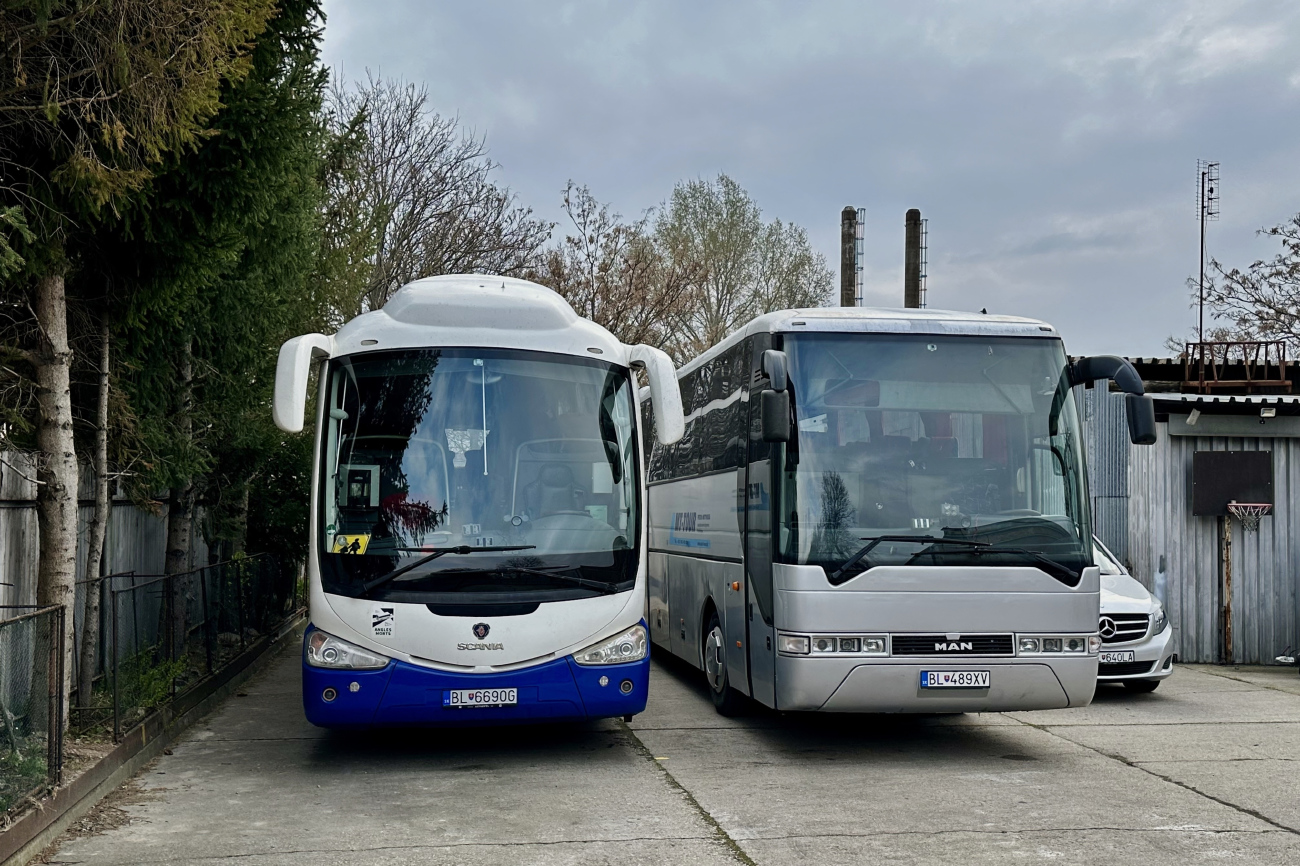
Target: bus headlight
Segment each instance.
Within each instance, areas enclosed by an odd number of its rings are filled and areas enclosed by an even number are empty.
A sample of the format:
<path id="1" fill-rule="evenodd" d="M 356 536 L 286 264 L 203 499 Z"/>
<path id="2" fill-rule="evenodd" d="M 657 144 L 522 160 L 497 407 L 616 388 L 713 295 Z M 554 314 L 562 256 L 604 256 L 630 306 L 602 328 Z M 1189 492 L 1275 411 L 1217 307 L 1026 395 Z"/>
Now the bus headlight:
<path id="1" fill-rule="evenodd" d="M 647 653 L 647 637 L 645 628 L 638 624 L 618 634 L 580 651 L 572 656 L 579 665 L 602 665 L 617 664 L 638 661 L 645 658 Z"/>
<path id="2" fill-rule="evenodd" d="M 792 654 L 808 654 L 810 651 L 810 637 L 801 635 L 786 635 L 784 634 L 779 636 L 778 645 L 780 652 Z"/>
<path id="3" fill-rule="evenodd" d="M 305 644 L 305 660 L 308 665 L 321 668 L 359 670 L 383 668 L 389 663 L 389 659 L 319 630 L 315 630 L 309 636 Z"/>

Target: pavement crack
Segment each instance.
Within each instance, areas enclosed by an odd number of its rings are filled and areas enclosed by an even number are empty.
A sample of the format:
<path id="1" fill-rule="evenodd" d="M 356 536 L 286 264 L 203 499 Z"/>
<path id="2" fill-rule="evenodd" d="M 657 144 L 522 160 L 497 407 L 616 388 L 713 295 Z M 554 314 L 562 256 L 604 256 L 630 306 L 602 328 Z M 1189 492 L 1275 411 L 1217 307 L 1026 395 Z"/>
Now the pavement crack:
<path id="1" fill-rule="evenodd" d="M 1280 687 L 1266 683 L 1248 679 L 1232 675 L 1223 671 L 1198 668 L 1196 672 L 1229 680 L 1265 689 L 1281 692 L 1287 694 L 1294 695 L 1298 694 L 1294 690 Z"/>
<path id="2" fill-rule="evenodd" d="M 1240 805 L 1202 790 L 1195 786 L 1149 768 L 1138 762 L 1114 753 L 1110 753 L 1086 744 L 1075 741 L 1056 733 L 1048 726 L 1020 720 L 1025 725 L 1067 742 L 1176 786 L 1240 813 L 1254 818 L 1292 835 L 1300 836 L 1300 830 L 1280 822 L 1254 809 Z"/>
<path id="3" fill-rule="evenodd" d="M 668 785 L 682 796 L 687 803 L 712 830 L 716 841 L 728 850 L 732 857 L 738 862 L 751 866 L 758 866 L 744 851 L 739 844 L 699 802 L 690 791 L 677 780 L 661 761 L 655 759 L 653 752 L 649 750 L 627 723 L 620 720 L 618 724 L 626 734 L 633 749 L 661 774 Z"/>
<path id="4" fill-rule="evenodd" d="M 745 837 L 746 840 L 765 841 L 823 838 L 856 838 L 963 835 L 1010 836 L 1050 833 L 1091 832 L 1122 833 L 1197 833 L 1207 835 L 1258 835 L 1275 834 L 1277 830 L 1265 829 L 1251 830 L 1172 827 L 1149 827 L 1088 826 L 1080 827 L 1063 826 L 1059 827 L 1027 828 L 1011 830 L 967 828 L 931 830 L 883 830 L 854 833 L 814 833 Z"/>
<path id="5" fill-rule="evenodd" d="M 280 857 L 292 855 L 351 853 L 361 854 L 386 851 L 410 851 L 473 848 L 507 848 L 572 845 L 617 845 L 640 842 L 664 842 L 666 837 L 660 836 L 602 839 L 575 839 L 480 842 L 454 842 L 402 845 L 382 845 L 359 848 L 340 849 L 336 848 L 271 849 L 185 859 L 189 863 L 213 862 L 268 857 Z M 52 859 L 47 862 L 53 866 L 76 866 L 92 861 L 81 859 Z M 174 858 L 168 857 L 163 859 L 132 859 L 133 866 L 144 866 L 148 864 L 176 862 Z M 710 837 L 676 836 L 672 840 L 689 840 L 712 841 Z"/>

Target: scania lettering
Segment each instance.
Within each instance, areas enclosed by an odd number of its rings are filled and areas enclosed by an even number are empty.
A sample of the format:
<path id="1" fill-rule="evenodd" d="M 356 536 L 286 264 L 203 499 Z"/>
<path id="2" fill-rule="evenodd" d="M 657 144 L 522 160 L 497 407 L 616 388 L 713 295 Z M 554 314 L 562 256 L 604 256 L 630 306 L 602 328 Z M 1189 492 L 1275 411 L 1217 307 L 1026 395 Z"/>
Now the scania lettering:
<path id="1" fill-rule="evenodd" d="M 515 279 L 467 274 L 421 280 L 401 288 L 383 308 L 363 314 L 332 336 L 313 334 L 292 339 L 281 348 L 275 389 L 274 420 L 286 432 L 302 430 L 310 372 L 319 373 L 308 572 L 310 625 L 304 641 L 303 674 L 305 715 L 325 727 L 468 724 L 631 716 L 646 706 L 649 662 L 645 611 L 646 537 L 642 456 L 646 446 L 637 416 L 634 371 L 641 370 L 662 411 L 657 432 L 663 445 L 675 441 L 683 429 L 677 382 L 668 356 L 651 347 L 624 345 L 546 288 Z"/>
<path id="2" fill-rule="evenodd" d="M 648 612 L 652 642 L 703 669 L 719 712 L 732 713 L 745 695 L 774 709 L 840 712 L 954 712 L 1054 708 L 1089 704 L 1097 681 L 1099 576 L 1093 557 L 1085 458 L 1075 401 L 1078 386 L 1115 387 L 1126 393 L 1131 438 L 1140 444 L 1155 441 L 1153 406 L 1131 364 L 1113 356 L 1070 360 L 1053 327 L 1023 318 L 935 311 L 847 308 L 782 311 L 759 317 L 678 371 L 687 430 L 678 443 L 654 446 L 649 465 L 650 560 Z M 659 406 L 652 399 L 643 405 L 645 428 Z"/>

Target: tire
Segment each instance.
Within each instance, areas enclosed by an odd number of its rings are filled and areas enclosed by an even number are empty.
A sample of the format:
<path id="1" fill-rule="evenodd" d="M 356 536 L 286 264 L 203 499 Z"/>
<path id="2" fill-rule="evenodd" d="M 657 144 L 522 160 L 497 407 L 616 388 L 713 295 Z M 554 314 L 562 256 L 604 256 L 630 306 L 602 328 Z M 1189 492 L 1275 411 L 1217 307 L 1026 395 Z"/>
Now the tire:
<path id="1" fill-rule="evenodd" d="M 715 611 L 711 616 L 706 627 L 702 651 L 702 658 L 706 677 L 715 708 L 719 714 L 730 717 L 739 714 L 744 696 L 730 686 L 725 659 L 725 636 L 721 628 L 720 621 Z"/>
<path id="2" fill-rule="evenodd" d="M 1160 680 L 1125 680 L 1123 683 L 1126 689 L 1136 693 L 1150 693 L 1156 690 L 1160 683 Z"/>

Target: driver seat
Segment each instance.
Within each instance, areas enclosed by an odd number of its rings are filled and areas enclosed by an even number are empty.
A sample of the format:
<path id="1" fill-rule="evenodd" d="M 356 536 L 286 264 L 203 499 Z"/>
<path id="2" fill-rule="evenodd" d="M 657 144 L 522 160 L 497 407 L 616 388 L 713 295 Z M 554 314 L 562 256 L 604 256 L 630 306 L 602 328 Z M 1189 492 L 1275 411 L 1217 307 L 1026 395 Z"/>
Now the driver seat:
<path id="1" fill-rule="evenodd" d="M 581 503 L 586 492 L 576 485 L 571 467 L 561 463 L 547 463 L 540 469 L 537 480 L 525 486 L 524 497 L 529 516 L 535 519 L 553 514 L 570 513 L 586 513 Z"/>

